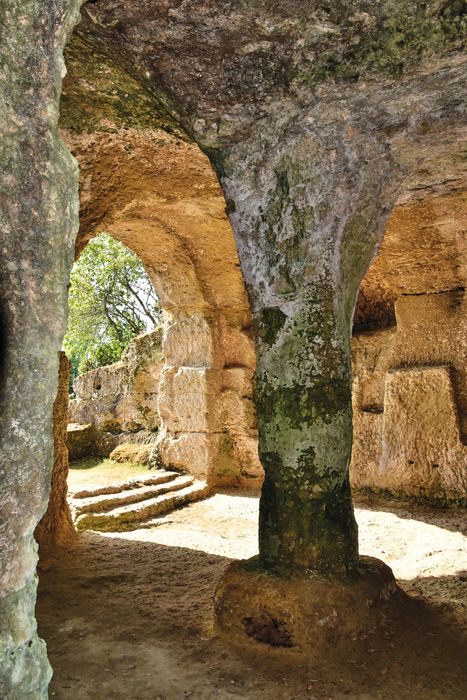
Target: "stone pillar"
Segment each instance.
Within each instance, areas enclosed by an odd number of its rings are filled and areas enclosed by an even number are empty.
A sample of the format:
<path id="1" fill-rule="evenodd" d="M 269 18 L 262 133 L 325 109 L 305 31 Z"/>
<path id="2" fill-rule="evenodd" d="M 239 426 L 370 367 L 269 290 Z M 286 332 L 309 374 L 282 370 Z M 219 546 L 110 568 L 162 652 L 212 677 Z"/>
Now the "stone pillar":
<path id="1" fill-rule="evenodd" d="M 70 363 L 63 350 L 59 355 L 58 391 L 53 406 L 53 436 L 54 450 L 53 467 L 51 479 L 51 491 L 47 510 L 37 527 L 35 531 L 35 538 L 38 544 L 39 552 L 39 568 L 45 569 L 55 562 L 56 558 L 65 550 L 72 546 L 76 535 L 67 498 L 67 480 L 69 468 L 67 441 L 69 376 L 70 376 Z"/>
<path id="2" fill-rule="evenodd" d="M 389 184 L 394 174 L 389 160 L 382 158 L 384 150 L 375 140 L 354 129 L 347 134 L 343 125 L 321 132 L 321 141 L 295 126 L 275 139 L 272 149 L 265 145 L 264 131 L 256 143 L 233 150 L 223 162 L 222 179 L 253 314 L 257 356 L 257 400 L 260 456 L 266 473 L 260 504 L 259 558 L 231 566 L 217 590 L 216 607 L 219 629 L 286 646 L 320 647 L 318 641 L 339 627 L 354 633 L 369 623 L 368 610 L 395 590 L 392 574 L 382 562 L 359 560 L 357 528 L 353 512 L 348 473 L 352 446 L 351 372 L 350 339 L 353 310 L 359 285 L 380 240 L 393 193 Z"/>
<path id="3" fill-rule="evenodd" d="M 46 698 L 51 670 L 47 660 L 44 642 L 37 635 L 35 616 L 37 547 L 32 534 L 47 505 L 52 465 L 52 407 L 57 392 L 58 358 L 66 323 L 66 293 L 72 261 L 78 218 L 77 166 L 59 138 L 57 129 L 59 96 L 64 69 L 62 54 L 64 43 L 78 17 L 78 0 L 3 0 L 0 6 L 1 43 L 0 120 L 1 167 L 0 172 L 0 302 L 1 332 L 0 357 L 0 698 Z"/>
<path id="4" fill-rule="evenodd" d="M 279 573 L 289 574 L 295 570 L 317 573 L 345 572 L 355 567 L 358 556 L 357 528 L 353 513 L 348 474 L 352 443 L 351 380 L 349 351 L 350 303 L 330 284 L 315 282 L 280 307 L 265 307 L 257 310 L 257 401 L 260 442 L 260 457 L 265 469 L 265 480 L 261 499 L 259 533 L 260 558 L 263 565 Z"/>

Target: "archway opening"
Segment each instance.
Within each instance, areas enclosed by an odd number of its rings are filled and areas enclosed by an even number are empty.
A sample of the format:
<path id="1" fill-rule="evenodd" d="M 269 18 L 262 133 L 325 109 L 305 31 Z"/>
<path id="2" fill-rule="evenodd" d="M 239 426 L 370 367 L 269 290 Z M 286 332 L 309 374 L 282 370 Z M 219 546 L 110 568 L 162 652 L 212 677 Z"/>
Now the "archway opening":
<path id="1" fill-rule="evenodd" d="M 189 476 L 201 483 L 199 494 L 214 487 L 246 487 L 256 491 L 262 482 L 262 468 L 258 458 L 256 418 L 253 399 L 255 360 L 251 331 L 251 317 L 232 231 L 224 213 L 224 200 L 210 164 L 198 147 L 160 131 L 124 129 L 112 133 L 97 131 L 91 136 L 70 131 L 62 132 L 80 165 L 81 223 L 76 246 L 77 256 L 84 255 L 102 231 L 136 255 L 157 295 L 161 311 L 158 335 L 149 373 L 157 376 L 150 391 L 138 380 L 148 375 L 148 368 L 140 368 L 139 377 L 132 376 L 133 385 L 140 383 L 142 410 L 135 410 L 127 392 L 115 406 L 115 389 L 129 369 L 118 365 L 104 371 L 96 369 L 76 381 L 78 397 L 70 403 L 70 422 L 78 425 L 69 437 L 86 443 L 86 429 L 89 434 L 87 449 L 107 457 L 115 447 L 124 459 L 126 451 L 120 442 L 144 442 L 137 450 L 153 467 Z M 130 364 L 137 365 L 148 336 L 130 346 Z M 96 420 L 95 409 L 103 414 Z M 96 329 L 91 320 L 91 336 Z"/>
<path id="2" fill-rule="evenodd" d="M 225 216 L 225 202 L 208 161 L 184 133 L 160 109 L 161 105 L 117 64 L 83 41 L 77 32 L 67 57 L 69 72 L 62 100 L 62 124 L 66 141 L 79 161 L 81 177 L 81 228 L 78 240 L 79 250 L 91 236 L 104 228 L 139 254 L 156 288 L 165 314 L 164 351 L 166 362 L 162 380 L 165 398 L 173 397 L 160 406 L 163 424 L 159 452 L 161 463 L 170 467 L 191 469 L 199 476 L 209 475 L 212 484 L 259 485 L 263 472 L 257 458 L 252 387 L 254 360 L 250 329 L 251 319 L 231 230 Z M 204 388 L 188 401 L 185 389 L 196 386 Z M 108 81 L 116 87 L 112 99 L 108 99 Z M 92 91 L 83 69 L 92 70 Z M 131 98 L 131 115 L 126 108 L 128 94 Z"/>
<path id="3" fill-rule="evenodd" d="M 149 460 L 160 426 L 158 399 L 160 374 L 163 364 L 161 315 L 157 296 L 139 258 L 121 243 L 104 233 L 90 240 L 82 251 L 72 270 L 69 294 L 69 318 L 64 347 L 71 366 L 67 440 L 70 468 L 68 478 L 68 493 L 78 529 L 122 526 L 132 522 L 131 518 L 143 518 L 140 501 L 157 495 L 158 489 L 137 488 L 157 484 L 161 479 L 149 476 Z M 139 506 L 120 513 L 121 522 L 107 511 L 136 502 Z"/>
<path id="4" fill-rule="evenodd" d="M 86 439 L 73 441 L 73 432 L 69 437 L 70 459 L 89 456 L 108 456 L 118 444 L 151 441 L 151 433 L 156 434 L 159 423 L 157 407 L 158 379 L 157 367 L 162 361 L 160 318 L 160 309 L 155 291 L 139 259 L 125 246 L 104 233 L 91 240 L 83 250 L 71 273 L 68 327 L 63 346 L 70 363 L 70 390 L 69 423 L 89 426 L 88 433 L 92 443 L 86 444 Z M 145 359 L 146 386 L 138 363 L 130 372 L 131 358 L 135 362 Z M 139 336 L 144 336 L 139 342 L 141 346 L 137 351 L 134 341 Z M 83 433 L 83 429 L 75 431 L 77 436 Z"/>
<path id="5" fill-rule="evenodd" d="M 389 217 L 381 246 L 361 285 L 355 313 L 352 339 L 353 381 L 353 445 L 350 475 L 359 522 L 362 551 L 370 551 L 372 529 L 386 524 L 379 538 L 381 557 L 390 564 L 398 581 L 406 592 L 438 607 L 444 601 L 453 615 L 462 615 L 462 596 L 458 596 L 465 576 L 465 558 L 458 559 L 456 552 L 465 551 L 466 457 L 466 383 L 463 353 L 466 326 L 464 274 L 458 262 L 464 257 L 466 205 L 463 189 L 444 176 L 441 164 L 456 160 L 457 144 L 448 138 L 439 140 L 437 159 L 425 159 L 422 151 L 410 186 L 401 193 Z"/>

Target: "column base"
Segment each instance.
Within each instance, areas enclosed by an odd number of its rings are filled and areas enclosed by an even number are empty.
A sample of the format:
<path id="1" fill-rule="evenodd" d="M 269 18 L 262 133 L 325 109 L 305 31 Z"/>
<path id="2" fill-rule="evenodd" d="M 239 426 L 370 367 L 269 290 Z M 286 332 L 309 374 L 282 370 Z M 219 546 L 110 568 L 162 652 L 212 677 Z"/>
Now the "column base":
<path id="1" fill-rule="evenodd" d="M 312 576 L 300 578 L 295 577 L 286 579 L 272 574 L 261 567 L 259 560 L 256 556 L 249 560 L 235 562 L 228 568 L 215 593 L 215 632 L 234 640 L 241 641 L 249 640 L 276 647 L 295 648 L 310 653 L 315 653 L 353 639 L 378 623 L 399 591 L 390 568 L 379 560 L 362 556 L 356 569 L 345 578 Z"/>

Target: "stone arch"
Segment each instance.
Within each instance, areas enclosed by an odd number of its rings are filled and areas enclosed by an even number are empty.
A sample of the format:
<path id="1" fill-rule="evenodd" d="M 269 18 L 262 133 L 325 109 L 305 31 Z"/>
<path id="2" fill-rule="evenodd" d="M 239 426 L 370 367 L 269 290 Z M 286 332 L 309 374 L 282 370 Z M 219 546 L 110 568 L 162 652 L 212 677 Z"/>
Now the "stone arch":
<path id="1" fill-rule="evenodd" d="M 163 352 L 165 360 L 159 388 L 159 410 L 162 424 L 154 459 L 164 466 L 185 469 L 215 485 L 259 485 L 262 471 L 257 454 L 257 435 L 253 398 L 255 358 L 251 335 L 251 316 L 232 232 L 225 214 L 225 202 L 209 162 L 196 146 L 159 131 L 144 132 L 128 129 L 113 134 L 99 133 L 83 138 L 69 133 L 65 137 L 80 166 L 81 211 L 80 228 L 76 245 L 78 254 L 90 238 L 104 230 L 131 249 L 140 257 L 159 297 L 164 314 Z"/>

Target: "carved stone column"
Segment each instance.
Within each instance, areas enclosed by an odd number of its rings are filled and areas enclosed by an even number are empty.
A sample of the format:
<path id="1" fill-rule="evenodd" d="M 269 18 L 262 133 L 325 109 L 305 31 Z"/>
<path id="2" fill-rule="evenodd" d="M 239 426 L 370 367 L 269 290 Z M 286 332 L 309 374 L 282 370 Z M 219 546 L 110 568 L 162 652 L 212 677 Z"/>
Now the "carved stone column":
<path id="1" fill-rule="evenodd" d="M 216 605 L 219 628 L 286 646 L 315 646 L 321 636 L 349 624 L 353 633 L 368 623 L 367 610 L 396 590 L 391 571 L 379 561 L 359 561 L 357 528 L 353 512 L 348 473 L 352 444 L 351 372 L 350 339 L 353 311 L 359 285 L 384 230 L 385 217 L 391 203 L 394 168 L 380 144 L 356 127 L 346 133 L 344 124 L 311 132 L 295 125 L 267 144 L 264 130 L 259 140 L 236 149 L 224 160 L 221 179 L 227 199 L 253 315 L 257 355 L 257 397 L 260 455 L 266 474 L 261 498 L 259 529 L 259 558 L 232 566 L 217 590 Z M 348 617 L 349 604 L 356 613 Z M 314 629 L 320 619 L 321 630 Z"/>

